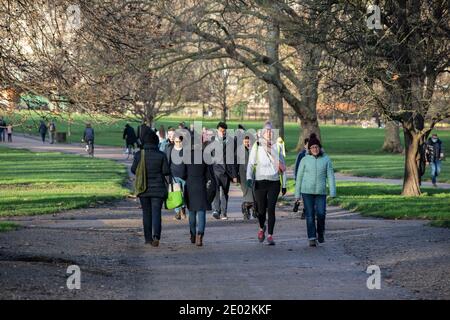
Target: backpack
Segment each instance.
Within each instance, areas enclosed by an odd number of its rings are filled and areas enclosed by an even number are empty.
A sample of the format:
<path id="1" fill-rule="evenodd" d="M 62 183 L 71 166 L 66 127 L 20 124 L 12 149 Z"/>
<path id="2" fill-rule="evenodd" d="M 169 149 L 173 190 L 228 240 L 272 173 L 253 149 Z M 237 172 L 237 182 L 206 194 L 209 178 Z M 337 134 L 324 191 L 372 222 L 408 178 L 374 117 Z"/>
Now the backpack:
<path id="1" fill-rule="evenodd" d="M 136 170 L 135 189 L 135 194 L 138 196 L 143 193 L 147 190 L 147 178 L 145 160 L 145 151 L 141 149 L 141 157 Z"/>

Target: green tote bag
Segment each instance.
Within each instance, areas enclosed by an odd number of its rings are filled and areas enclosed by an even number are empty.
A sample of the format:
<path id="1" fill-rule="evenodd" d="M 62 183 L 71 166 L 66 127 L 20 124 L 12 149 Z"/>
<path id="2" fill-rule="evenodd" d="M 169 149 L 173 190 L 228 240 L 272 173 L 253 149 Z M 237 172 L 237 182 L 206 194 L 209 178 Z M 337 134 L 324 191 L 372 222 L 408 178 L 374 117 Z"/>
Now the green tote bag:
<path id="1" fill-rule="evenodd" d="M 141 149 L 141 157 L 136 170 L 135 187 L 135 194 L 138 196 L 143 193 L 147 190 L 147 178 L 145 162 L 145 151 Z"/>
<path id="2" fill-rule="evenodd" d="M 168 193 L 168 197 L 166 201 L 166 208 L 169 209 L 174 209 L 182 206 L 183 204 L 183 194 L 181 190 L 175 191 L 174 190 L 174 189 L 172 181 L 170 184 L 170 188 Z"/>

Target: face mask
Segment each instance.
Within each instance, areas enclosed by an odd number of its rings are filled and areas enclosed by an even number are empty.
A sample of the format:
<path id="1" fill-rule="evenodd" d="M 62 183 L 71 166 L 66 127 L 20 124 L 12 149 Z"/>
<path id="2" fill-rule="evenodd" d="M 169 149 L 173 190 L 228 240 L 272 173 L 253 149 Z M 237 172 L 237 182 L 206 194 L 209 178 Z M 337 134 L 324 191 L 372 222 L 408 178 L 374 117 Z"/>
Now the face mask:
<path id="1" fill-rule="evenodd" d="M 435 143 L 439 140 L 436 138 L 432 138 L 432 142 Z"/>

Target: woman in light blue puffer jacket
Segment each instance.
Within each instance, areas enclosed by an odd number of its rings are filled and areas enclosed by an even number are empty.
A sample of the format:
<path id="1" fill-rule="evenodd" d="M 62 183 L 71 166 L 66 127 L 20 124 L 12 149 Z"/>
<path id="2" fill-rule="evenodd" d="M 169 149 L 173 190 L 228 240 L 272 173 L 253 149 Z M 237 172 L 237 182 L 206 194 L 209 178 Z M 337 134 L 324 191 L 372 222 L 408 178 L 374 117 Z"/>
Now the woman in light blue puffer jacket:
<path id="1" fill-rule="evenodd" d="M 300 167 L 297 173 L 295 191 L 295 197 L 297 201 L 300 200 L 300 195 L 302 196 L 305 209 L 309 246 L 317 246 L 316 238 L 322 244 L 324 241 L 326 206 L 326 201 L 327 197 L 326 186 L 328 180 L 331 198 L 336 196 L 336 188 L 334 172 L 331 160 L 327 155 L 323 153 L 321 143 L 313 133 L 309 139 L 308 146 L 309 153 L 301 160 Z M 317 229 L 316 226 L 316 214 L 317 216 Z"/>

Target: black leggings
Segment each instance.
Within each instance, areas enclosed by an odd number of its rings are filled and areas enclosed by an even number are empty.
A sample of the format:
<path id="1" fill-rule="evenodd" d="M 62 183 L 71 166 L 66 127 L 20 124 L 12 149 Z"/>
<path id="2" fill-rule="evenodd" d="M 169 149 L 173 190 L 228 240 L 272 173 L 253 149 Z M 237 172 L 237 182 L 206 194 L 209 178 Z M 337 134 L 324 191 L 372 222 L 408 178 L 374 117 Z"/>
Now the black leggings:
<path id="1" fill-rule="evenodd" d="M 274 230 L 275 220 L 276 220 L 275 215 L 276 202 L 277 202 L 280 191 L 280 182 L 278 181 L 261 180 L 255 182 L 255 197 L 258 216 L 260 227 L 263 228 L 265 224 L 266 218 L 266 210 L 268 215 L 268 234 L 272 235 Z"/>

